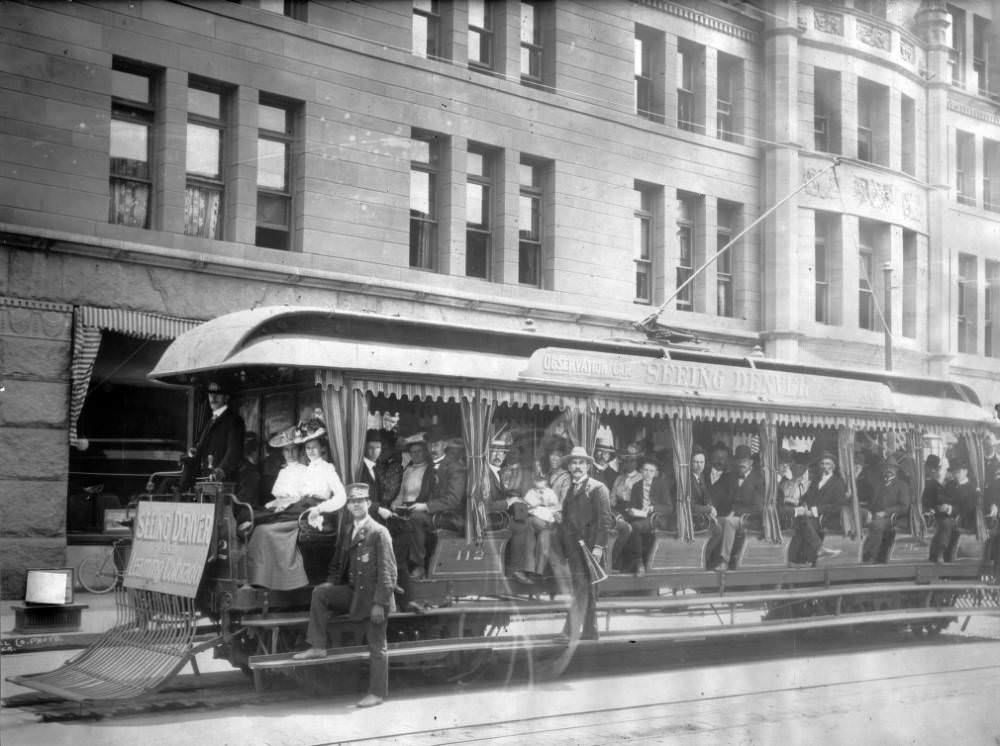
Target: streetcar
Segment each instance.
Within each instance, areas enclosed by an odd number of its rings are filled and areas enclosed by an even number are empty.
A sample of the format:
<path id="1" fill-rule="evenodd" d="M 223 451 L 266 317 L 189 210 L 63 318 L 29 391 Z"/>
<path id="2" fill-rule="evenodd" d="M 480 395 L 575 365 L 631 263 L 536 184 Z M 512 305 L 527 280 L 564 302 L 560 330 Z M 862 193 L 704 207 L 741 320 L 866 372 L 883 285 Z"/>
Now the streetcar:
<path id="1" fill-rule="evenodd" d="M 987 466 L 985 450 L 999 425 L 971 388 L 955 382 L 715 354 L 699 349 L 633 341 L 548 338 L 535 332 L 501 331 L 334 309 L 279 306 L 235 312 L 211 320 L 175 339 L 148 377 L 164 385 L 196 388 L 220 380 L 234 393 L 230 403 L 261 442 L 305 418 L 321 415 L 330 436 L 331 459 L 345 483 L 356 481 L 367 429 L 380 428 L 405 434 L 435 424 L 453 433 L 468 473 L 464 519 L 438 529 L 424 577 L 411 583 L 411 605 L 389 616 L 390 665 L 461 677 L 499 658 L 520 656 L 541 671 L 556 675 L 580 646 L 714 638 L 847 627 L 860 630 L 891 626 L 934 635 L 958 619 L 1000 614 L 997 568 L 986 558 L 992 525 L 982 498 Z M 364 660 L 367 649 L 347 644 L 319 661 L 295 661 L 307 620 L 309 588 L 279 592 L 247 583 L 246 541 L 240 532 L 252 510 L 230 484 L 204 481 L 191 493 L 152 490 L 138 499 L 136 525 L 166 547 L 176 523 L 177 555 L 166 561 L 142 552 L 137 536 L 119 602 L 121 623 L 85 653 L 52 673 L 19 677 L 16 683 L 73 699 L 127 698 L 160 687 L 199 651 L 210 648 L 264 686 L 271 675 L 299 677 Z M 521 456 L 511 467 L 515 484 L 523 484 L 553 438 L 592 452 L 598 438 L 613 441 L 618 451 L 638 442 L 657 455 L 662 472 L 671 476 L 676 518 L 657 526 L 643 560 L 643 573 L 607 566 L 598 604 L 602 630 L 599 640 L 563 639 L 559 634 L 569 593 L 549 574 L 524 584 L 509 570 L 510 529 L 487 510 L 489 450 L 499 435 Z M 750 453 L 765 482 L 763 513 L 746 524 L 726 569 L 714 569 L 709 554 L 712 532 L 692 509 L 689 479 L 693 452 L 721 447 Z M 805 463 L 821 452 L 834 453 L 849 503 L 821 527 L 826 554 L 816 562 L 796 563 L 788 556 L 794 530 L 782 512 L 778 462 L 796 453 Z M 920 508 L 926 455 L 963 458 L 980 490 L 960 525 L 959 540 L 947 562 L 929 561 L 932 528 Z M 913 505 L 909 514 L 890 517 L 889 541 L 877 557 L 863 556 L 868 520 L 861 487 L 862 457 L 895 459 Z M 339 534 L 335 515 L 320 530 L 301 522 L 299 540 L 311 583 L 322 582 Z M 257 462 L 265 478 L 273 457 L 262 444 Z"/>

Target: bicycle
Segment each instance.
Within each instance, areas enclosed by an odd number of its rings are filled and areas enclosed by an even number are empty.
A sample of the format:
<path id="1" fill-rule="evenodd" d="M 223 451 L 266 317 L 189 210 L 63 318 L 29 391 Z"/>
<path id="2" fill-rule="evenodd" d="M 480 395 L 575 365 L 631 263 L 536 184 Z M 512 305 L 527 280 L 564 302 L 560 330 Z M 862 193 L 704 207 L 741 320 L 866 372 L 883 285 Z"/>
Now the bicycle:
<path id="1" fill-rule="evenodd" d="M 77 578 L 81 586 L 89 592 L 96 594 L 102 594 L 110 592 L 119 586 L 124 578 L 125 570 L 127 566 L 130 547 L 130 537 L 125 536 L 115 539 L 113 543 L 105 547 L 104 551 L 100 554 L 89 555 L 80 562 L 77 569 Z"/>

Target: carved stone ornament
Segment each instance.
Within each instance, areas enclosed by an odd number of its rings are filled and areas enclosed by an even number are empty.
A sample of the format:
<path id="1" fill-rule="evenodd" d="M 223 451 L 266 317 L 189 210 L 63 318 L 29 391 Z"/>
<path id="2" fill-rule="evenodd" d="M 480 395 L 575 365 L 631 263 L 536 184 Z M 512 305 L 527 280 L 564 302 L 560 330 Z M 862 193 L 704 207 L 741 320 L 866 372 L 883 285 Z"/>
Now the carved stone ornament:
<path id="1" fill-rule="evenodd" d="M 808 29 L 808 21 L 806 17 L 802 16 L 798 16 L 797 21 L 799 31 L 805 33 Z"/>
<path id="2" fill-rule="evenodd" d="M 900 201 L 902 214 L 905 219 L 916 222 L 921 222 L 923 219 L 923 211 L 921 208 L 921 199 L 919 195 L 909 192 L 901 193 Z"/>
<path id="3" fill-rule="evenodd" d="M 914 64 L 916 55 L 915 46 L 909 42 L 901 40 L 900 43 L 900 54 L 903 60 L 911 64 Z"/>
<path id="4" fill-rule="evenodd" d="M 862 20 L 858 19 L 856 25 L 858 39 L 862 42 L 866 44 L 886 51 L 890 51 L 890 34 L 888 30 L 880 26 L 875 25 Z"/>
<path id="5" fill-rule="evenodd" d="M 830 199 L 839 197 L 837 183 L 832 173 L 828 173 L 823 176 L 809 183 L 804 190 L 806 194 L 823 199 Z M 817 168 L 809 168 L 804 171 L 802 181 L 807 182 L 815 177 L 822 169 Z"/>
<path id="6" fill-rule="evenodd" d="M 853 180 L 854 193 L 860 205 L 867 204 L 877 210 L 884 210 L 893 206 L 894 202 L 894 190 L 891 184 L 876 181 L 866 177 L 855 176 Z"/>
<path id="7" fill-rule="evenodd" d="M 816 29 L 821 32 L 843 36 L 844 32 L 844 17 L 840 14 L 814 10 L 814 24 Z"/>

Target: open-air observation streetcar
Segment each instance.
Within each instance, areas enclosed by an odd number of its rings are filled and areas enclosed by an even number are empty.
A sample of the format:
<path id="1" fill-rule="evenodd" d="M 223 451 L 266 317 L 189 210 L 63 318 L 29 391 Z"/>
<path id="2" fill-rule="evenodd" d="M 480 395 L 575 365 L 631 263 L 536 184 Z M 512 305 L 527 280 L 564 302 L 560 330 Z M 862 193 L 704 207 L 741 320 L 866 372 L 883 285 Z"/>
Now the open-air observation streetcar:
<path id="1" fill-rule="evenodd" d="M 919 509 L 925 455 L 960 451 L 978 485 L 985 485 L 984 445 L 998 426 L 970 388 L 953 382 L 810 367 L 761 358 L 739 358 L 637 343 L 547 339 L 528 332 L 501 332 L 319 308 L 265 307 L 221 316 L 179 336 L 149 377 L 169 385 L 194 386 L 221 379 L 235 392 L 231 403 L 262 440 L 321 408 L 330 437 L 332 461 L 346 482 L 354 481 L 363 453 L 366 430 L 386 415 L 413 430 L 433 421 L 460 437 L 468 474 L 464 534 L 440 529 L 425 579 L 413 582 L 412 595 L 424 611 L 401 611 L 389 618 L 391 666 L 418 665 L 460 673 L 498 653 L 515 653 L 564 664 L 577 644 L 556 638 L 568 597 L 549 577 L 528 587 L 511 578 L 504 560 L 510 531 L 491 522 L 485 511 L 488 444 L 501 431 L 534 460 L 539 443 L 555 433 L 592 453 L 598 433 L 612 436 L 619 447 L 641 439 L 662 454 L 676 482 L 676 523 L 657 532 L 645 574 L 614 572 L 600 586 L 599 616 L 607 621 L 600 640 L 587 645 L 613 645 L 620 641 L 679 640 L 869 624 L 906 626 L 918 633 L 936 633 L 958 617 L 1000 613 L 996 568 L 984 559 L 989 527 L 981 495 L 951 562 L 928 562 L 930 532 Z M 120 602 L 121 624 L 85 653 L 54 672 L 19 679 L 17 683 L 75 699 L 123 698 L 158 687 L 205 646 L 255 675 L 364 660 L 366 648 L 348 646 L 320 661 L 292 661 L 306 622 L 308 594 L 270 591 L 247 584 L 244 544 L 237 530 L 242 507 L 228 484 L 202 483 L 193 495 L 144 494 L 138 502 L 138 521 L 152 527 L 153 510 L 203 511 L 185 519 L 192 546 L 204 535 L 207 543 L 171 572 L 143 573 L 142 552 L 134 552 Z M 692 519 L 689 470 L 694 445 L 711 446 L 751 445 L 765 480 L 765 509 L 724 572 L 707 569 L 708 531 Z M 780 451 L 834 452 L 851 499 L 843 521 L 825 526 L 824 545 L 840 553 L 807 566 L 789 564 L 790 526 L 781 518 L 777 466 Z M 856 451 L 900 455 L 914 505 L 910 516 L 897 516 L 895 541 L 880 561 L 861 561 L 865 519 L 854 476 Z M 321 581 L 337 535 L 306 534 L 311 583 Z M 195 646 L 195 629 L 210 619 L 213 639 Z"/>

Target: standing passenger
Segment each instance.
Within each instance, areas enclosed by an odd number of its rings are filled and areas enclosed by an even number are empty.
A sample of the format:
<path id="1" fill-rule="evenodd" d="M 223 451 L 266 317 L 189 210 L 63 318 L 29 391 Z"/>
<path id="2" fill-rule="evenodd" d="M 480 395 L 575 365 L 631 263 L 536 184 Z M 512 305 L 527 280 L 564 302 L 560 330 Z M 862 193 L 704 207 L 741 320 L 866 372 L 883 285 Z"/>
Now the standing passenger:
<path id="1" fill-rule="evenodd" d="M 925 481 L 921 501 L 922 510 L 934 514 L 935 530 L 930 546 L 929 560 L 936 563 L 953 561 L 959 536 L 956 518 L 953 514 L 953 507 L 949 502 L 949 496 L 944 486 L 949 463 L 935 454 L 929 454 L 925 461 Z"/>
<path id="2" fill-rule="evenodd" d="M 195 447 L 189 451 L 188 456 L 183 461 L 180 489 L 186 491 L 191 489 L 197 477 L 205 476 L 217 481 L 235 481 L 237 470 L 244 453 L 245 424 L 241 416 L 229 407 L 230 396 L 227 390 L 217 381 L 210 381 L 205 388 L 212 417 L 204 427 Z"/>
<path id="3" fill-rule="evenodd" d="M 310 648 L 292 657 L 297 660 L 321 659 L 327 655 L 327 626 L 334 615 L 346 613 L 357 628 L 362 628 L 369 647 L 370 668 L 369 692 L 356 706 L 369 707 L 381 704 L 387 695 L 388 681 L 388 650 L 386 630 L 388 614 L 395 610 L 393 592 L 396 582 L 396 567 L 388 531 L 369 517 L 369 487 L 362 483 L 349 484 L 347 506 L 352 519 L 351 539 L 340 544 L 332 563 L 327 581 L 312 590 L 307 637 Z"/>

